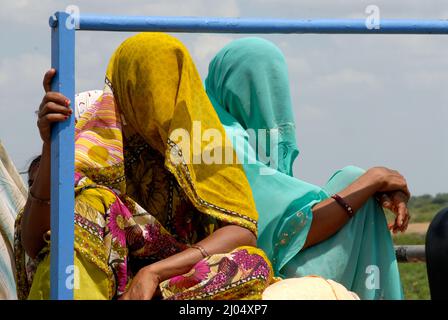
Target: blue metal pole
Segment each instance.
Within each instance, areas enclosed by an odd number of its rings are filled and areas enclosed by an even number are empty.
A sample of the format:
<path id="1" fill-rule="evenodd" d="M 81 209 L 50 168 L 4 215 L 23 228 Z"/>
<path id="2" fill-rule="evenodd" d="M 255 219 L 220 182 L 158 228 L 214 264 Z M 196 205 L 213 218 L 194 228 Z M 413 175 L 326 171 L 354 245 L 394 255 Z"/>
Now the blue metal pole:
<path id="1" fill-rule="evenodd" d="M 74 117 L 70 117 L 66 122 L 55 124 L 52 129 L 51 144 L 51 258 L 50 271 L 51 299 L 66 300 L 73 300 L 74 246 Z M 66 23 L 70 16 L 63 12 L 58 12 L 55 19 L 50 19 L 51 33 L 51 60 L 52 66 L 57 72 L 52 84 L 52 90 L 63 93 L 74 105 L 75 83 L 75 30 Z"/>
<path id="2" fill-rule="evenodd" d="M 366 19 L 301 19 L 297 20 L 285 19 L 226 18 L 196 17 L 156 17 L 134 16 L 117 16 L 85 15 L 81 14 L 79 18 L 79 30 L 128 31 L 132 32 L 143 31 L 183 32 L 194 33 L 300 33 L 341 34 L 448 34 L 448 20 L 426 20 L 392 19 L 380 20 L 378 29 L 366 27 Z"/>

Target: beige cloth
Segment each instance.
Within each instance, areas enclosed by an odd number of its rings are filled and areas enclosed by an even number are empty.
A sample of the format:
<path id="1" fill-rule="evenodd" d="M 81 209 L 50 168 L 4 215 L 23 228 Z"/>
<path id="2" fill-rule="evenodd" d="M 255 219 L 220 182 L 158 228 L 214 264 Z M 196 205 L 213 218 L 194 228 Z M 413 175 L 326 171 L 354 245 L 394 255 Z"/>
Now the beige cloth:
<path id="1" fill-rule="evenodd" d="M 327 280 L 321 277 L 315 276 L 307 276 L 305 277 L 288 279 L 277 282 L 266 288 L 262 296 L 263 300 L 360 300 L 358 296 L 353 292 L 348 291 L 344 286 L 332 280 Z"/>
<path id="2" fill-rule="evenodd" d="M 0 141 L 0 299 L 17 299 L 15 284 L 15 269 L 13 249 L 14 233 L 14 223 L 17 212 L 25 205 L 27 193 L 27 189 L 24 183 Z"/>

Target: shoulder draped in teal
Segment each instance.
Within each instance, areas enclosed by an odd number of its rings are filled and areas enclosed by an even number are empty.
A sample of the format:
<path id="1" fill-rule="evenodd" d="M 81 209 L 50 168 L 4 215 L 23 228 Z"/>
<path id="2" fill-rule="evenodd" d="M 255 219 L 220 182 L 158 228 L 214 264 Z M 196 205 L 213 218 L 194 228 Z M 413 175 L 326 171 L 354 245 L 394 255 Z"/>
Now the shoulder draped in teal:
<path id="1" fill-rule="evenodd" d="M 224 47 L 210 63 L 206 84 L 206 90 L 234 147 L 247 175 L 259 213 L 258 244 L 266 253 L 270 259 L 277 275 L 284 277 L 295 277 L 315 274 L 341 283 L 364 299 L 399 299 L 403 297 L 396 259 L 383 211 L 374 199 L 370 199 L 345 226 L 332 237 L 307 249 L 303 249 L 312 221 L 312 207 L 318 203 L 344 188 L 363 173 L 362 169 L 350 166 L 335 173 L 330 179 L 326 186 L 322 188 L 293 177 L 292 165 L 299 152 L 296 141 L 295 124 L 291 100 L 287 68 L 284 56 L 275 45 L 264 39 L 252 37 L 236 40 Z M 278 147 L 271 148 L 272 140 L 278 143 Z M 263 131 L 270 133 L 264 139 Z"/>

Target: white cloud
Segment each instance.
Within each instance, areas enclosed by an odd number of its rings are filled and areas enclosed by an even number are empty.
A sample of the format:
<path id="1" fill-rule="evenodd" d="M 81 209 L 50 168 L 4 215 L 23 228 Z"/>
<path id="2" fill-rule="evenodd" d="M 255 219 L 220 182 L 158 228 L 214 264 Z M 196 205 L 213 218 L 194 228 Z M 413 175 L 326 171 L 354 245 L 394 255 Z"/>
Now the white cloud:
<path id="1" fill-rule="evenodd" d="M 38 154 L 40 147 L 40 141 L 36 127 L 36 119 L 34 111 L 38 109 L 43 94 L 42 83 L 43 72 L 49 67 L 49 58 L 38 54 L 24 53 L 14 57 L 4 58 L 0 60 L 0 99 L 0 137 L 5 146 L 16 164 L 20 170 L 24 169 L 26 164 L 32 156 Z"/>
<path id="2" fill-rule="evenodd" d="M 23 53 L 15 57 L 7 57 L 0 60 L 0 98 L 4 99 L 9 96 L 15 96 L 15 98 L 22 99 L 24 95 L 28 96 L 28 89 L 32 88 L 34 93 L 37 87 L 41 88 L 43 72 L 49 68 L 49 57 L 33 53 Z"/>
<path id="3" fill-rule="evenodd" d="M 348 68 L 332 73 L 326 74 L 316 78 L 315 83 L 317 85 L 330 88 L 345 87 L 349 86 L 358 85 L 372 87 L 376 87 L 378 84 L 378 80 L 373 73 L 369 73 L 349 68 Z"/>
<path id="4" fill-rule="evenodd" d="M 49 17 L 53 12 L 48 9 L 58 7 L 58 2 L 55 0 L 40 0 L 39 2 L 31 0 L 19 0 L 15 1 L 9 0 L 3 0 L 1 4 L 0 17 L 3 23 L 18 23 L 22 25 L 42 25 L 46 24 L 48 26 L 47 22 Z"/>
<path id="5" fill-rule="evenodd" d="M 206 34 L 204 35 L 199 35 L 196 39 L 193 44 L 192 54 L 193 54 L 200 60 L 209 60 L 224 46 L 231 41 L 234 37 L 226 35 L 214 35 Z"/>
<path id="6" fill-rule="evenodd" d="M 239 2 L 241 6 L 241 10 L 244 15 L 256 16 L 261 11 L 263 16 L 298 18 L 361 18 L 366 17 L 365 10 L 368 5 L 375 5 L 379 7 L 382 18 L 422 18 L 445 19 L 447 10 L 446 0 L 429 0 L 425 1 L 417 0 L 398 0 L 394 1 L 386 0 L 340 0 L 336 1 L 320 0 L 243 0 Z M 263 8 L 263 10 L 252 10 L 253 8 Z"/>
<path id="7" fill-rule="evenodd" d="M 318 123 L 325 120 L 328 120 L 329 114 L 323 111 L 319 106 L 313 105 L 303 104 L 296 107 L 296 113 L 298 113 L 297 117 L 300 123 L 308 123 L 306 122 Z"/>
<path id="8" fill-rule="evenodd" d="M 208 67 L 209 63 L 218 52 L 224 46 L 236 37 L 229 35 L 222 35 L 205 34 L 201 35 L 197 35 L 192 42 L 190 48 L 190 52 L 194 60 L 199 72 L 204 80 L 208 72 Z"/>
<path id="9" fill-rule="evenodd" d="M 130 9 L 131 14 L 146 15 L 188 16 L 204 16 L 215 15 L 227 17 L 237 17 L 240 13 L 239 7 L 236 0 L 217 1 L 201 0 L 191 0 L 187 1 L 183 0 L 177 0 L 173 1 L 153 1 L 150 3 L 135 5 Z"/>

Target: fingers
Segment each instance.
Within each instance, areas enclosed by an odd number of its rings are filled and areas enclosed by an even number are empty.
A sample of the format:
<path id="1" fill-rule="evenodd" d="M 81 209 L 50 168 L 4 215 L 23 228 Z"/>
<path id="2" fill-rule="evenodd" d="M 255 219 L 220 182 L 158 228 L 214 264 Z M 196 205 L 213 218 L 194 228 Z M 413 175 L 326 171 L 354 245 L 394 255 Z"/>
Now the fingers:
<path id="1" fill-rule="evenodd" d="M 379 198 L 380 205 L 384 208 L 391 210 L 393 210 L 392 205 L 393 205 L 392 201 L 389 196 L 385 193 L 383 193 Z"/>
<path id="2" fill-rule="evenodd" d="M 399 228 L 398 225 L 398 217 L 396 217 L 394 222 L 391 228 L 392 232 L 395 234 L 397 233 Z"/>
<path id="3" fill-rule="evenodd" d="M 58 122 L 62 122 L 68 119 L 68 116 L 65 115 L 60 113 L 50 113 L 38 118 L 37 124 L 39 128 L 44 128 L 49 125 L 49 124 Z"/>
<path id="4" fill-rule="evenodd" d="M 45 92 L 47 92 L 51 91 L 51 85 L 54 75 L 55 77 L 56 71 L 54 68 L 52 68 L 45 73 L 43 81 L 43 85 Z"/>
<path id="5" fill-rule="evenodd" d="M 53 123 L 66 121 L 72 113 L 72 110 L 69 108 L 70 104 L 70 100 L 60 93 L 51 91 L 51 83 L 56 73 L 56 69 L 50 69 L 45 75 L 43 81 L 43 86 L 46 93 L 44 96 L 37 112 L 38 116 L 37 126 L 38 126 L 40 135 L 44 143 L 49 143 L 51 135 L 51 124 Z"/>
<path id="6" fill-rule="evenodd" d="M 403 192 L 404 193 L 406 198 L 406 202 L 408 202 L 410 200 L 411 196 L 411 194 L 409 190 L 405 179 L 405 184 Z"/>
<path id="7" fill-rule="evenodd" d="M 408 214 L 407 214 L 404 222 L 402 227 L 400 231 L 403 232 L 405 232 L 407 230 L 410 220 L 411 216 Z"/>
<path id="8" fill-rule="evenodd" d="M 409 189 L 408 188 L 407 182 L 404 176 L 399 173 L 398 171 L 394 171 L 399 180 L 400 188 L 401 189 L 397 191 L 401 191 L 404 194 L 406 203 L 410 198 L 411 196 Z"/>
<path id="9" fill-rule="evenodd" d="M 407 228 L 409 223 L 410 218 L 409 211 L 407 207 L 407 198 L 403 192 L 397 191 L 391 195 L 393 203 L 394 211 L 396 215 L 395 222 L 392 228 L 395 234 L 398 231 L 404 232 Z"/>
<path id="10" fill-rule="evenodd" d="M 62 114 L 66 116 L 70 116 L 72 114 L 72 110 L 71 109 L 53 102 L 47 102 L 42 108 L 39 112 L 38 116 L 40 117 L 38 118 L 45 116 L 45 115 L 54 113 L 59 114 L 57 113 Z"/>
<path id="11" fill-rule="evenodd" d="M 386 193 L 381 193 L 377 198 L 379 202 L 382 207 L 389 210 L 393 212 L 396 216 L 393 223 L 389 223 L 387 228 L 395 233 L 397 232 L 398 224 L 398 217 L 397 219 L 398 212 L 392 197 L 393 193 L 390 193 L 390 195 Z"/>
<path id="12" fill-rule="evenodd" d="M 70 103 L 70 100 L 62 94 L 58 92 L 47 92 L 42 100 L 42 102 L 40 108 L 41 109 L 49 102 L 53 102 L 62 106 L 69 107 Z"/>
<path id="13" fill-rule="evenodd" d="M 406 201 L 410 200 L 411 194 L 409 190 L 406 179 L 401 175 L 398 171 L 385 168 L 380 169 L 380 173 L 383 177 L 384 185 L 379 191 L 387 192 L 400 191 L 405 195 Z"/>
<path id="14" fill-rule="evenodd" d="M 48 114 L 56 113 L 60 113 L 66 116 L 70 116 L 72 114 L 72 110 L 69 108 L 70 104 L 70 100 L 62 94 L 58 92 L 51 92 L 51 83 L 55 74 L 56 74 L 56 70 L 53 68 L 46 72 L 44 77 L 43 82 L 44 89 L 46 93 L 41 102 L 38 113 L 40 118 Z M 55 122 L 60 121 L 61 117 L 50 116 L 43 121 Z"/>
<path id="15" fill-rule="evenodd" d="M 397 204 L 401 202 L 407 205 L 408 201 L 409 201 L 409 197 L 408 196 L 405 192 L 401 191 L 398 191 L 394 192 L 394 200 Z"/>
<path id="16" fill-rule="evenodd" d="M 388 229 L 392 231 L 394 229 L 395 223 L 388 223 Z"/>
<path id="17" fill-rule="evenodd" d="M 38 127 L 42 129 L 46 127 L 45 126 L 55 122 L 61 122 L 67 120 L 72 113 L 72 109 L 69 108 L 70 102 L 65 96 L 60 93 L 56 92 L 47 92 L 45 95 L 39 108 L 38 117 Z"/>
<path id="18" fill-rule="evenodd" d="M 407 207 L 407 203 L 408 199 L 407 195 L 400 191 L 394 193 L 394 202 L 397 208 L 397 211 L 398 215 L 402 220 L 401 219 L 401 224 L 399 226 L 401 232 L 404 232 L 407 228 L 410 218 L 409 211 Z"/>
<path id="19" fill-rule="evenodd" d="M 405 203 L 401 202 L 400 202 L 397 207 L 398 211 L 397 219 L 398 221 L 398 226 L 400 229 L 402 228 L 405 221 L 406 217 L 408 213 L 407 208 Z"/>

